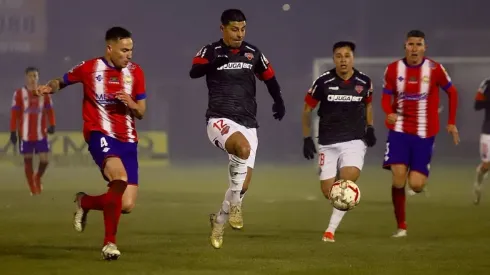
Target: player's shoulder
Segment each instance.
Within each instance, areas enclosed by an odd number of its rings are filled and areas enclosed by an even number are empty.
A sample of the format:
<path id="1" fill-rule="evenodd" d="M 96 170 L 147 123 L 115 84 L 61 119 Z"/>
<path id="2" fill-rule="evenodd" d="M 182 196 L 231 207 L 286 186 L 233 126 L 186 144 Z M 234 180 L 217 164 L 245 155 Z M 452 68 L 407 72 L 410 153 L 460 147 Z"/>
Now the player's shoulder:
<path id="1" fill-rule="evenodd" d="M 365 73 L 359 70 L 355 69 L 354 68 L 355 75 L 355 79 L 364 84 L 370 85 L 368 84 L 371 82 L 371 78 Z"/>
<path id="2" fill-rule="evenodd" d="M 126 67 L 130 72 L 143 72 L 143 70 L 141 66 L 140 64 L 139 66 L 139 64 L 132 61 L 130 61 Z"/>
<path id="3" fill-rule="evenodd" d="M 246 41 L 243 41 L 242 44 L 243 48 L 246 50 L 259 53 L 260 51 L 258 47 Z"/>
<path id="4" fill-rule="evenodd" d="M 386 66 L 386 69 L 389 70 L 396 69 L 399 64 L 401 63 L 405 64 L 404 59 L 405 58 L 402 58 L 398 59 L 390 63 Z"/>
<path id="5" fill-rule="evenodd" d="M 426 57 L 425 56 L 425 61 L 428 62 L 429 67 L 432 69 L 439 69 L 445 71 L 445 69 L 443 65 L 442 64 L 442 63 L 436 61 L 430 58 Z"/>
<path id="6" fill-rule="evenodd" d="M 485 90 L 490 84 L 490 77 L 484 79 L 480 82 L 479 89 L 480 90 Z"/>
<path id="7" fill-rule="evenodd" d="M 322 85 L 335 80 L 336 78 L 336 74 L 334 73 L 334 69 L 330 70 L 328 70 L 319 75 L 314 82 L 315 83 L 318 85 Z"/>

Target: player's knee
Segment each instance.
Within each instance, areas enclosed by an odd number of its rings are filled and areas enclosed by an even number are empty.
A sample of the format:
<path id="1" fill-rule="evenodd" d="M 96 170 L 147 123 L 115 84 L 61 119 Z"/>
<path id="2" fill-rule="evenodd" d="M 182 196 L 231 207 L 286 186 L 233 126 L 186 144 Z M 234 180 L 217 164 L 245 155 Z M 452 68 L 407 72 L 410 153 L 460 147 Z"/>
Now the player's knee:
<path id="1" fill-rule="evenodd" d="M 133 201 L 127 200 L 123 200 L 122 205 L 122 209 L 121 213 L 123 214 L 127 214 L 131 213 L 135 206 L 135 202 Z"/>
<path id="2" fill-rule="evenodd" d="M 355 182 L 357 181 L 360 175 L 361 170 L 358 168 L 353 166 L 350 166 L 346 167 L 342 167 L 340 170 L 340 178 L 345 180 L 349 180 Z"/>
<path id="3" fill-rule="evenodd" d="M 409 180 L 409 185 L 412 190 L 417 193 L 422 192 L 425 185 L 426 180 L 427 176 L 415 171 L 414 171 L 410 173 Z"/>
<path id="4" fill-rule="evenodd" d="M 402 188 L 405 186 L 407 178 L 407 167 L 404 165 L 393 165 L 391 166 L 392 176 L 392 185 L 397 188 Z"/>
<path id="5" fill-rule="evenodd" d="M 242 159 L 247 159 L 249 158 L 251 149 L 249 144 L 247 143 L 249 142 L 245 142 L 237 144 L 235 152 L 236 152 L 236 156 Z"/>
<path id="6" fill-rule="evenodd" d="M 490 162 L 482 162 L 481 167 L 480 165 L 480 169 L 484 171 L 488 171 L 490 168 Z"/>

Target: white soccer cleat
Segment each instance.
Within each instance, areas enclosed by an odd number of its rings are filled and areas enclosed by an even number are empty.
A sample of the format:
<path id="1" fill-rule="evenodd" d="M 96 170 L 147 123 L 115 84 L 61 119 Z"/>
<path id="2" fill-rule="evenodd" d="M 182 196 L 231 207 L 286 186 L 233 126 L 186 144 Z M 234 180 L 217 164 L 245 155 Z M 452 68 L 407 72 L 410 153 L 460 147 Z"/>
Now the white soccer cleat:
<path id="1" fill-rule="evenodd" d="M 216 249 L 218 249 L 222 247 L 225 224 L 219 224 L 216 219 L 217 218 L 216 214 L 210 214 L 211 233 L 210 238 L 210 242 L 212 246 Z"/>
<path id="2" fill-rule="evenodd" d="M 83 232 L 85 228 L 88 211 L 85 211 L 81 206 L 81 198 L 86 195 L 85 193 L 81 192 L 80 192 L 75 195 L 76 210 L 74 214 L 73 222 L 73 226 L 76 232 Z"/>
<path id="3" fill-rule="evenodd" d="M 118 249 L 115 243 L 108 243 L 102 248 L 102 252 L 101 253 L 104 260 L 116 260 L 120 257 L 121 253 Z"/>
<path id="4" fill-rule="evenodd" d="M 231 204 L 230 206 L 229 221 L 228 221 L 230 225 L 233 229 L 239 230 L 243 228 L 243 217 L 241 207 L 241 203 L 237 203 L 239 204 Z"/>
<path id="5" fill-rule="evenodd" d="M 407 230 L 405 229 L 398 229 L 392 236 L 393 238 L 397 238 L 406 237 L 407 235 Z"/>

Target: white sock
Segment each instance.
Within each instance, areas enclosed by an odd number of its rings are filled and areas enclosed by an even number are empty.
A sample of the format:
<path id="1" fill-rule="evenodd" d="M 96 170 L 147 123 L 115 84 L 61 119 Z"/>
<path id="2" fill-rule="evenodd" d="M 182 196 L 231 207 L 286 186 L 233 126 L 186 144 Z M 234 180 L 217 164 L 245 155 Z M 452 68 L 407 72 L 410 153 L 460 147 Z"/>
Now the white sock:
<path id="1" fill-rule="evenodd" d="M 482 172 L 482 169 L 480 164 L 477 168 L 476 173 L 476 183 L 477 185 L 481 185 L 488 172 L 488 170 L 484 172 Z"/>
<path id="2" fill-rule="evenodd" d="M 246 160 L 237 157 L 233 155 L 230 159 L 229 167 L 230 185 L 229 190 L 231 191 L 230 204 L 237 204 L 241 202 L 240 194 L 247 175 L 247 169 Z"/>
<path id="3" fill-rule="evenodd" d="M 216 220 L 218 224 L 223 224 L 227 222 L 228 221 L 230 205 L 229 201 L 226 200 L 226 194 L 225 196 L 225 200 L 224 200 L 220 209 L 217 214 L 217 218 Z M 229 193 L 227 190 L 227 194 Z M 231 192 L 230 193 L 231 195 Z"/>
<path id="4" fill-rule="evenodd" d="M 347 211 L 342 211 L 335 208 L 333 208 L 332 214 L 330 220 L 329 225 L 326 231 L 327 232 L 335 233 L 335 232 L 341 221 Z"/>

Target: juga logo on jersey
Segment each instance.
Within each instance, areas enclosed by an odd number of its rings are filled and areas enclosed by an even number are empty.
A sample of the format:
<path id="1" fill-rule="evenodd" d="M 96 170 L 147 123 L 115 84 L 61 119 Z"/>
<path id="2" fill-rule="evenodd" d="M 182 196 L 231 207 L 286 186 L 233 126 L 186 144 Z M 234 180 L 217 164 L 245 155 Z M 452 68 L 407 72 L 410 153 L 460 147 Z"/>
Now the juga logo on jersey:
<path id="1" fill-rule="evenodd" d="M 328 101 L 335 102 L 359 102 L 364 98 L 361 96 L 343 95 L 328 95 L 327 98 Z"/>
<path id="2" fill-rule="evenodd" d="M 251 70 L 253 66 L 252 64 L 241 62 L 230 62 L 218 68 L 217 70 L 227 70 L 244 69 L 249 69 Z"/>

